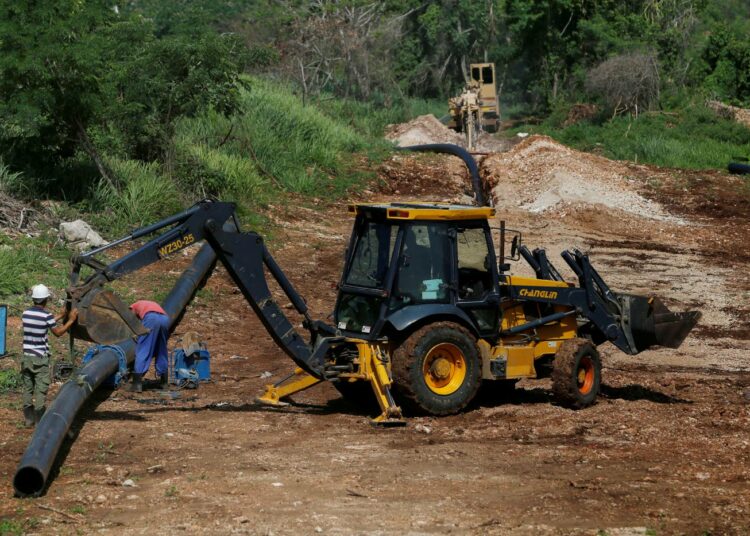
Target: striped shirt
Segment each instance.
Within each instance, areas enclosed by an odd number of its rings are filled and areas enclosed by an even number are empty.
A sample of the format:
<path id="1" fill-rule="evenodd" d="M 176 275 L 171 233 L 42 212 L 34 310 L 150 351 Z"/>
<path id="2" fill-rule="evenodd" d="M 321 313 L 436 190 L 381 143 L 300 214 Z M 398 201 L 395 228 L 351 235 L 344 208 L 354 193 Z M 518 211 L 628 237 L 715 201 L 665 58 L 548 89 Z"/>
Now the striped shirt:
<path id="1" fill-rule="evenodd" d="M 56 323 L 53 315 L 43 308 L 38 306 L 34 306 L 24 312 L 22 316 L 23 332 L 23 348 L 24 354 L 41 357 L 45 357 L 49 354 L 48 331 L 50 328 L 54 327 Z"/>

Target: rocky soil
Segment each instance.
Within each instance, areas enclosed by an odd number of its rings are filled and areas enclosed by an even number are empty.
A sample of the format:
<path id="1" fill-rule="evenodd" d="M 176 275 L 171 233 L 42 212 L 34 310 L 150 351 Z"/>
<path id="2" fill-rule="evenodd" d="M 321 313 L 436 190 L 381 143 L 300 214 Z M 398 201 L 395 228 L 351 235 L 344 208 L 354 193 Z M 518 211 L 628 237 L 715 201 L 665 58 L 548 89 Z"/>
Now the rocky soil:
<path id="1" fill-rule="evenodd" d="M 653 349 L 631 358 L 604 344 L 602 397 L 590 408 L 575 412 L 555 405 L 548 380 L 522 381 L 511 394 L 487 388 L 468 412 L 445 418 L 412 417 L 404 429 L 374 429 L 368 423 L 368 415 L 346 403 L 325 383 L 295 396 L 293 405 L 275 410 L 253 402 L 265 383 L 283 378 L 293 365 L 271 340 L 222 269 L 218 269 L 185 316 L 174 338 L 194 329 L 205 335 L 212 357 L 213 382 L 169 400 L 152 391 L 136 397 L 119 391 L 102 393 L 75 424 L 76 438 L 65 444 L 53 481 L 41 499 L 12 499 L 12 475 L 32 432 L 21 428 L 18 395 L 0 396 L 0 517 L 30 533 L 181 534 L 527 534 L 531 535 L 746 534 L 750 531 L 750 335 L 748 328 L 750 217 L 747 184 L 722 173 L 683 172 L 607 161 L 571 151 L 548 140 L 531 138 L 505 154 L 487 156 L 481 171 L 507 226 L 522 230 L 529 247 L 547 247 L 553 260 L 563 248 L 575 246 L 588 251 L 596 267 L 615 290 L 658 294 L 673 310 L 701 309 L 704 318 L 679 350 Z M 273 207 L 282 226 L 268 246 L 310 305 L 313 317 L 325 319 L 331 311 L 351 220 L 343 204 L 315 208 Z M 461 200 L 471 186 L 457 159 L 445 156 L 397 154 L 380 169 L 381 179 L 358 200 Z M 124 283 L 141 296 L 155 291 L 160 274 L 176 274 L 189 260 L 182 256 L 159 264 Z M 515 262 L 513 272 L 529 273 L 523 262 Z"/>

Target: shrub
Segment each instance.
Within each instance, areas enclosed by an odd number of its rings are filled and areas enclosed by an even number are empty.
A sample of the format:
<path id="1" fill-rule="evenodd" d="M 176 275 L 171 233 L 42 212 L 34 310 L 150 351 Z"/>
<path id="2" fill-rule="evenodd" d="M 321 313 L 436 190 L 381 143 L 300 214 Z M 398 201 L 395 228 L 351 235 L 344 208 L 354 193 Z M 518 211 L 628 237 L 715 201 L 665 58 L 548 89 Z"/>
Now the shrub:
<path id="1" fill-rule="evenodd" d="M 10 368 L 8 369 L 0 370 L 0 393 L 5 393 L 11 391 L 15 391 L 19 389 L 21 384 L 21 379 L 20 372 L 15 368 Z"/>
<path id="2" fill-rule="evenodd" d="M 625 113 L 636 115 L 642 110 L 650 108 L 659 99 L 659 76 L 656 57 L 652 54 L 633 53 L 616 56 L 605 61 L 589 71 L 585 85 L 586 90 L 593 96 L 600 98 L 614 115 Z"/>
<path id="3" fill-rule="evenodd" d="M 24 178 L 24 174 L 20 172 L 13 172 L 0 158 L 0 191 L 1 191 L 11 194 L 17 194 L 22 195 L 31 193 L 27 191 L 28 186 Z"/>

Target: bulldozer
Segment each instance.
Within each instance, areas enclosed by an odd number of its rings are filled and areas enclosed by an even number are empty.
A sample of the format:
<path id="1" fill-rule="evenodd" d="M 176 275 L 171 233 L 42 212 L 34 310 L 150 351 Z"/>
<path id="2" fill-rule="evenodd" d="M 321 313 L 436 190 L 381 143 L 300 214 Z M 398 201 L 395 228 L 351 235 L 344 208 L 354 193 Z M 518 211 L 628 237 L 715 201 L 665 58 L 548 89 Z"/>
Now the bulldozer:
<path id="1" fill-rule="evenodd" d="M 478 136 L 481 131 L 493 133 L 499 129 L 500 109 L 495 80 L 495 63 L 478 63 L 470 65 L 468 80 L 461 94 L 449 99 L 449 118 L 448 127 L 458 132 L 463 132 L 467 140 L 467 146 L 470 150 L 474 148 Z"/>
<path id="2" fill-rule="evenodd" d="M 655 345 L 678 348 L 700 317 L 697 311 L 673 313 L 656 297 L 613 292 L 582 251 L 570 250 L 561 254 L 577 282 L 567 282 L 541 249 L 530 250 L 521 242 L 522 234 L 497 223 L 494 207 L 421 202 L 357 204 L 348 206 L 353 222 L 331 324 L 311 319 L 305 302 L 273 258 L 259 233 L 242 231 L 232 203 L 205 200 L 187 210 L 73 259 L 68 299 L 80 312 L 74 335 L 104 345 L 143 333 L 143 327 L 107 284 L 205 239 L 276 343 L 297 366 L 287 378 L 266 388 L 259 401 L 281 405 L 288 396 L 328 380 L 347 400 L 379 408 L 371 423 L 400 426 L 405 412 L 438 415 L 457 413 L 472 403 L 483 383 L 491 383 L 489 388 L 506 389 L 520 379 L 551 377 L 555 399 L 562 405 L 580 410 L 595 402 L 601 383 L 601 360 L 597 347 L 607 341 L 631 356 Z M 268 286 L 269 274 L 302 318 L 305 338 L 274 298 Z M 106 264 L 96 257 L 118 244 L 151 236 L 147 242 L 121 258 Z M 523 259 L 531 266 L 536 278 L 510 274 L 511 263 Z"/>

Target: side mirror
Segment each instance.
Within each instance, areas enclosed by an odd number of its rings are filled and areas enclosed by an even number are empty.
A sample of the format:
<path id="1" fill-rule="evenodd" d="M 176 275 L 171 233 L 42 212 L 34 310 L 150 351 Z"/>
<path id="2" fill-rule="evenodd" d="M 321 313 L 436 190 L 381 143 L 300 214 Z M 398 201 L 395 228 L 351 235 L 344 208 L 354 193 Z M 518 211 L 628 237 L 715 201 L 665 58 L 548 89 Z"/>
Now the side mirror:
<path id="1" fill-rule="evenodd" d="M 520 258 L 519 250 L 521 243 L 521 232 L 516 230 L 506 228 L 504 220 L 500 220 L 500 228 L 491 228 L 499 231 L 499 242 L 498 269 L 500 273 L 510 270 L 510 264 L 503 262 L 506 260 L 518 261 Z M 506 256 L 506 237 L 507 233 L 512 233 L 513 237 L 511 242 L 510 251 L 510 257 Z"/>

